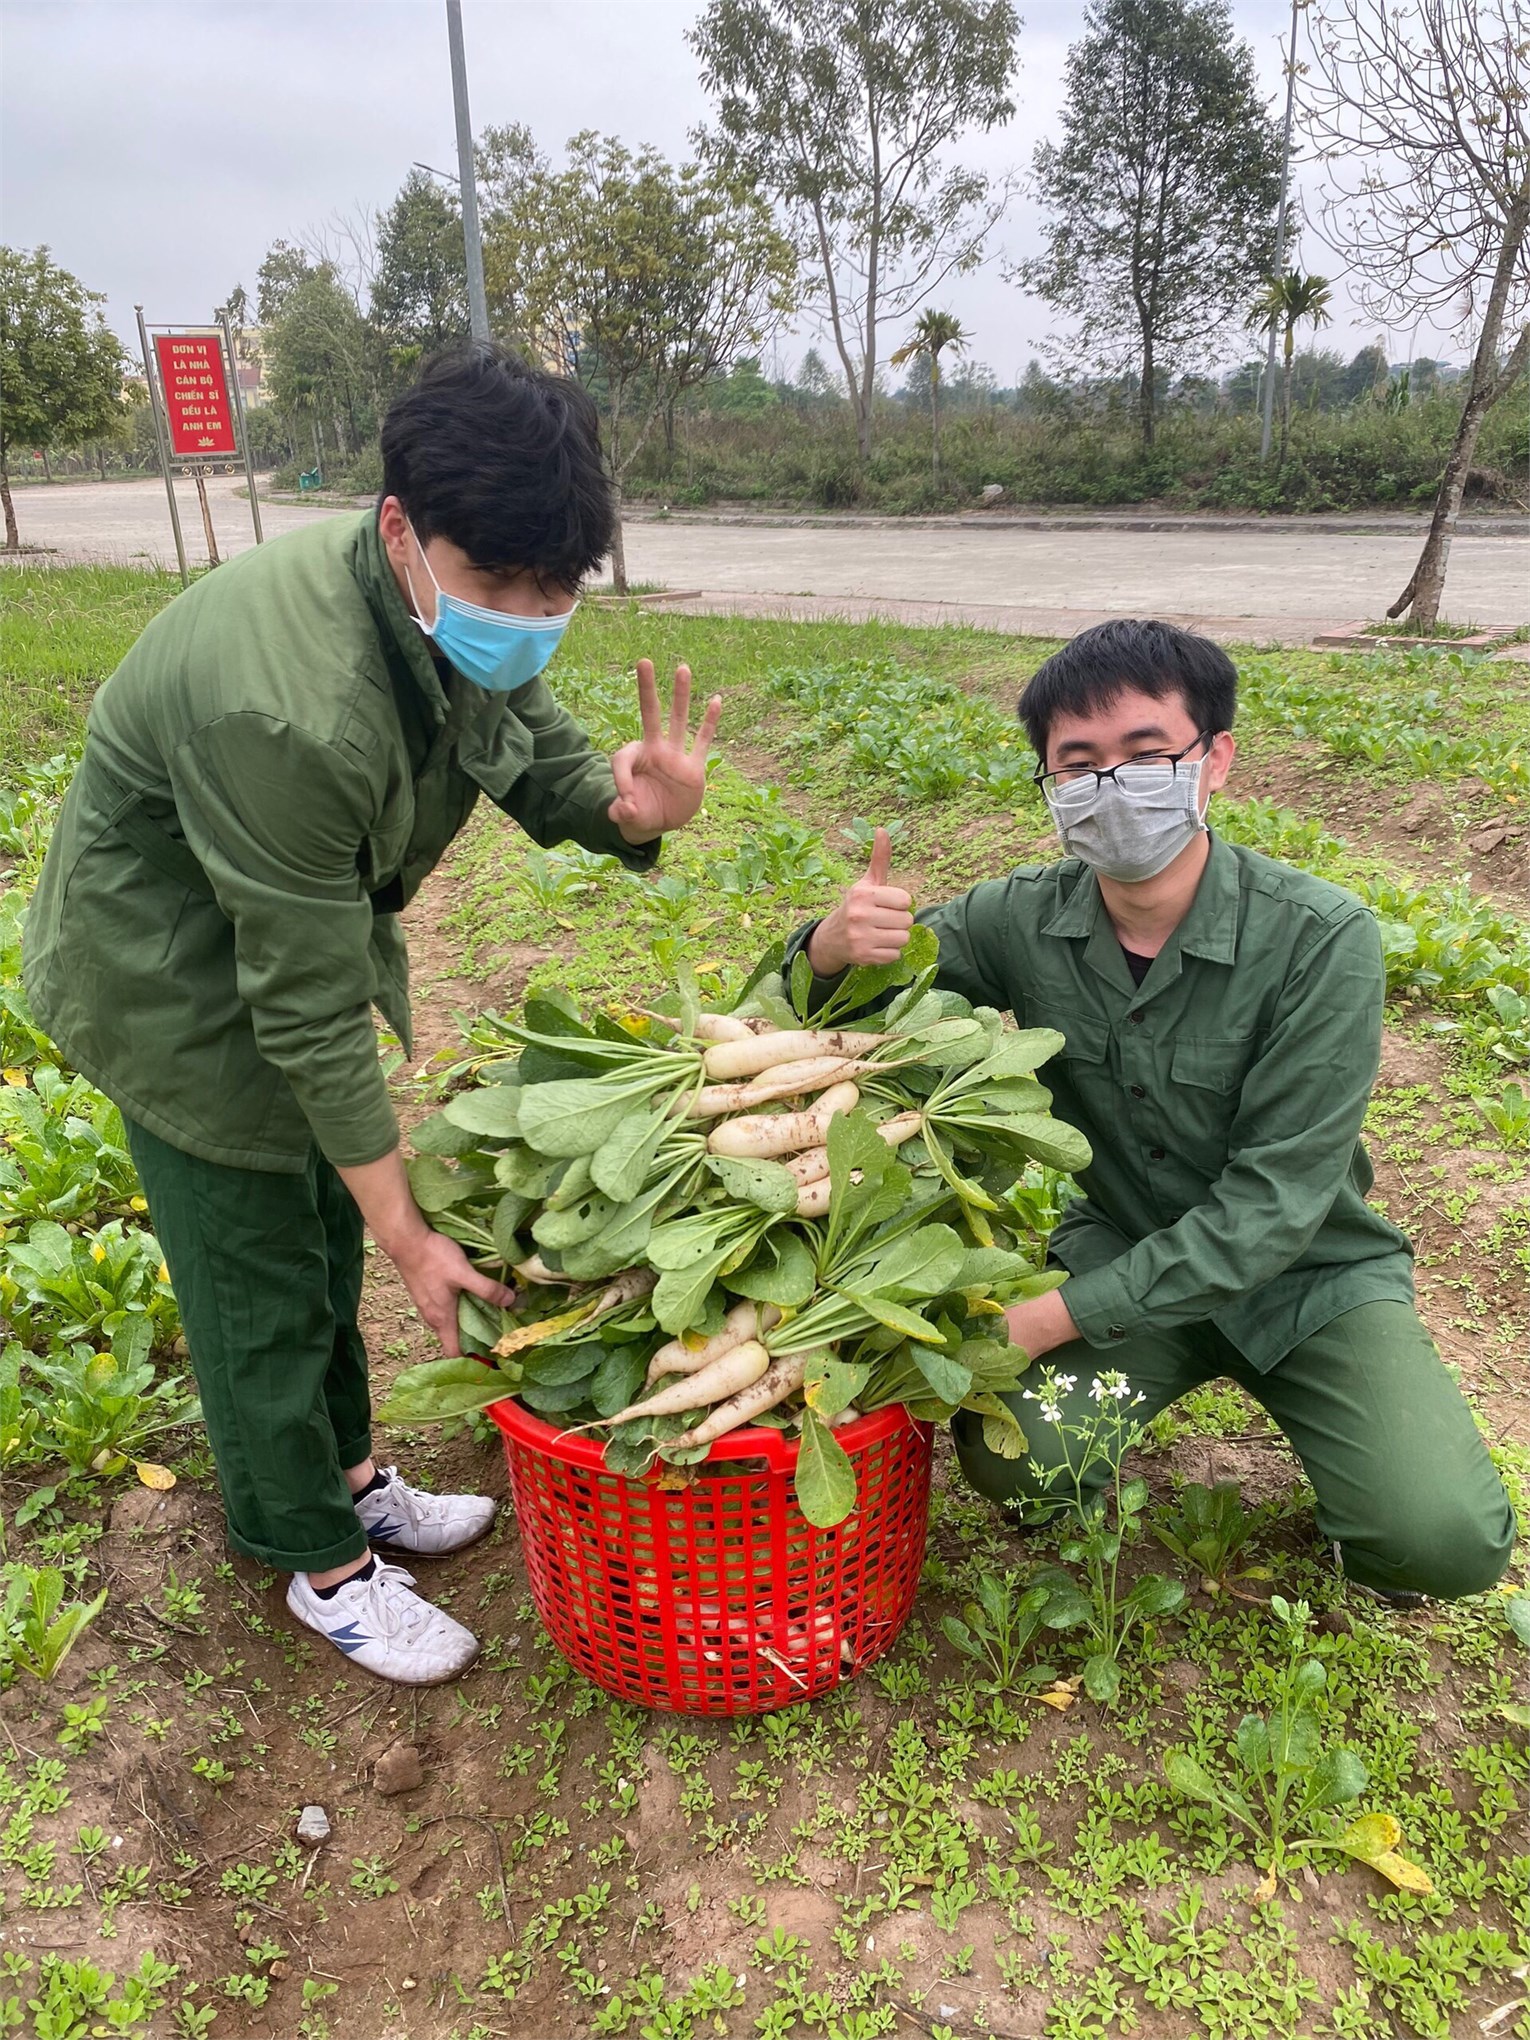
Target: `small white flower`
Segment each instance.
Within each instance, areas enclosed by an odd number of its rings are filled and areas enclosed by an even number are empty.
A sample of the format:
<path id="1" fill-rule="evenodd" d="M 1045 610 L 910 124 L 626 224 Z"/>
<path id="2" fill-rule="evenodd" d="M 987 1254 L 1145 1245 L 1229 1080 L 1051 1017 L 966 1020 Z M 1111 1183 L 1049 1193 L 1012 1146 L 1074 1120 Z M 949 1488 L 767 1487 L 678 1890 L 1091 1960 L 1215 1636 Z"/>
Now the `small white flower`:
<path id="1" fill-rule="evenodd" d="M 1092 1381 L 1089 1392 L 1090 1398 L 1097 1404 L 1101 1403 L 1107 1392 L 1106 1383 L 1097 1375 Z"/>
<path id="2" fill-rule="evenodd" d="M 1062 1413 L 1061 1408 L 1056 1402 L 1042 1401 L 1040 1407 L 1041 1416 L 1045 1422 L 1055 1425 L 1061 1423 Z"/>
<path id="3" fill-rule="evenodd" d="M 1058 1392 L 1064 1395 L 1071 1394 L 1077 1385 L 1077 1377 L 1069 1375 L 1060 1375 L 1055 1378 L 1055 1387 Z"/>

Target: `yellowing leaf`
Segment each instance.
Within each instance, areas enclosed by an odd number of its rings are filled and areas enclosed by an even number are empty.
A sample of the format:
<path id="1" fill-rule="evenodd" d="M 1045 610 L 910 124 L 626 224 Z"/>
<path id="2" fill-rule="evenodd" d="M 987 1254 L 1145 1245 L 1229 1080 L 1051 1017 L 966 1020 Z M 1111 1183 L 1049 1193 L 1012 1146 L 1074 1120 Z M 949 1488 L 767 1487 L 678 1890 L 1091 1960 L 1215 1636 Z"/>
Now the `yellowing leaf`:
<path id="1" fill-rule="evenodd" d="M 1268 1871 L 1255 1888 L 1254 1895 L 1256 1902 L 1264 1903 L 1274 1898 L 1277 1887 L 1277 1880 L 1273 1871 Z"/>
<path id="2" fill-rule="evenodd" d="M 3 1072 L 4 1083 L 15 1088 L 24 1088 L 27 1084 L 26 1072 L 22 1069 L 15 1067 L 6 1067 Z"/>
<path id="3" fill-rule="evenodd" d="M 1080 1680 L 1074 1679 L 1056 1681 L 1053 1686 L 1036 1695 L 1040 1702 L 1060 1712 L 1067 1711 L 1076 1701 Z"/>
<path id="4" fill-rule="evenodd" d="M 135 1471 L 140 1482 L 150 1489 L 162 1492 L 167 1491 L 176 1485 L 176 1475 L 169 1469 L 157 1462 L 135 1462 Z"/>
<path id="5" fill-rule="evenodd" d="M 578 1307 L 530 1324 L 516 1326 L 499 1340 L 493 1349 L 496 1357 L 504 1358 L 580 1325 L 594 1313 L 594 1303 L 587 1303 Z"/>
<path id="6" fill-rule="evenodd" d="M 130 1209 L 136 1213 L 141 1214 L 147 1213 L 148 1209 L 147 1199 L 140 1195 L 130 1198 Z"/>
<path id="7" fill-rule="evenodd" d="M 1375 1869 L 1399 1889 L 1427 1895 L 1435 1889 L 1425 1870 L 1398 1853 L 1404 1830 L 1394 1816 L 1384 1813 L 1371 1813 L 1359 1817 L 1348 1825 L 1339 1837 L 1339 1846 L 1353 1857 Z"/>
<path id="8" fill-rule="evenodd" d="M 167 1263 L 162 1261 L 157 1271 L 156 1279 L 161 1285 L 169 1286 L 171 1278 Z"/>
<path id="9" fill-rule="evenodd" d="M 106 1257 L 106 1250 L 101 1244 L 97 1243 L 91 1248 L 91 1257 L 94 1263 L 98 1264 L 104 1261 Z"/>
<path id="10" fill-rule="evenodd" d="M 1402 1826 L 1395 1817 L 1387 1813 L 1377 1812 L 1363 1815 L 1348 1824 L 1339 1838 L 1339 1846 L 1352 1856 L 1364 1861 L 1371 1861 L 1377 1856 L 1397 1848 L 1403 1837 Z"/>
<path id="11" fill-rule="evenodd" d="M 1369 1861 L 1371 1867 L 1379 1872 L 1397 1888 L 1422 1895 L 1430 1895 L 1434 1889 L 1431 1879 L 1421 1867 L 1394 1851 L 1387 1851 Z"/>

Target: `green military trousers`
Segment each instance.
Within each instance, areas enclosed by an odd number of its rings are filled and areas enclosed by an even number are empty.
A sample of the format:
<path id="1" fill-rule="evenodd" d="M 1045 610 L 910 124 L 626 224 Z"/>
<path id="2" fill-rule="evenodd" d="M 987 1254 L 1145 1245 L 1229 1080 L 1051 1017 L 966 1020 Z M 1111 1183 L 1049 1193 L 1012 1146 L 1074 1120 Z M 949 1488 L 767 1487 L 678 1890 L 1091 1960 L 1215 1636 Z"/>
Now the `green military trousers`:
<path id="1" fill-rule="evenodd" d="M 232 1547 L 281 1570 L 322 1571 L 363 1555 L 368 1544 L 343 1474 L 371 1454 L 367 1353 L 357 1322 L 363 1271 L 363 1226 L 359 1210 L 335 1171 L 314 1149 L 301 1173 L 255 1171 L 211 1163 L 171 1146 L 130 1119 L 128 1141 L 175 1291 L 214 1455 Z"/>
<path id="2" fill-rule="evenodd" d="M 1516 1535 L 1515 1515 L 1464 1398 L 1413 1308 L 1400 1301 L 1377 1301 L 1348 1310 L 1302 1342 L 1267 1373 L 1257 1372 L 1209 1322 L 1130 1337 L 1106 1354 L 1078 1340 L 1047 1354 L 1044 1365 L 1074 1385 L 1059 1395 L 1062 1427 L 1079 1424 L 1090 1408 L 1091 1382 L 1109 1369 L 1118 1369 L 1145 1398 L 1134 1414 L 1144 1422 L 1179 1396 L 1210 1379 L 1229 1376 L 1259 1402 L 1288 1437 L 1315 1491 L 1317 1522 L 1324 1537 L 1340 1544 L 1345 1573 L 1364 1586 L 1449 1599 L 1488 1590 L 1506 1570 Z M 1056 1426 L 1042 1422 L 1036 1403 L 1008 1396 L 1030 1444 L 1028 1458 L 1005 1461 L 983 1447 L 980 1419 L 961 1411 L 952 1425 L 959 1462 L 979 1493 L 1016 1510 L 1055 1497 L 1057 1476 L 1068 1458 Z M 1103 1464 L 1091 1485 L 1105 1484 Z"/>

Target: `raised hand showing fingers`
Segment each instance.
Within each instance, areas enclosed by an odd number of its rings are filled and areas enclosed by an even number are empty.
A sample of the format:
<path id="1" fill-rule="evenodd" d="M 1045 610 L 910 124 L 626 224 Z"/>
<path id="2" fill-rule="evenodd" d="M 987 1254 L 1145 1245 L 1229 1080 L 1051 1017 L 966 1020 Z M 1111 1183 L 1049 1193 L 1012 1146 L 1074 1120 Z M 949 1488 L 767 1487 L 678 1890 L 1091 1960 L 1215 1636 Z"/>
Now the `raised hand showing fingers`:
<path id="1" fill-rule="evenodd" d="M 637 666 L 641 738 L 622 747 L 611 760 L 618 796 L 608 807 L 608 815 L 630 842 L 643 843 L 690 821 L 700 807 L 705 793 L 707 756 L 720 719 L 721 696 L 710 699 L 693 743 L 688 736 L 693 683 L 690 669 L 683 663 L 676 668 L 667 722 L 662 711 L 652 661 L 643 658 Z"/>

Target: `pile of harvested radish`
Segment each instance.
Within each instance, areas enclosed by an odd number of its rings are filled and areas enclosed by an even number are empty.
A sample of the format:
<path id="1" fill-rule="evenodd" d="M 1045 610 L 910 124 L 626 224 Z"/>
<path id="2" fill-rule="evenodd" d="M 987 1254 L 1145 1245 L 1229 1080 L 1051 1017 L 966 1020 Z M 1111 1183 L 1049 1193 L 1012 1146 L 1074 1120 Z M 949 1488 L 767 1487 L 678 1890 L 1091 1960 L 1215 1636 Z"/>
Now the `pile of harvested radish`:
<path id="1" fill-rule="evenodd" d="M 811 974 L 756 975 L 727 1013 L 705 1012 L 688 984 L 663 1012 L 582 1014 L 564 994 L 533 994 L 520 1021 L 495 1022 L 511 1053 L 477 1067 L 477 1081 L 416 1130 L 410 1178 L 421 1210 L 484 1268 L 517 1286 L 516 1307 L 503 1313 L 463 1298 L 463 1359 L 426 1363 L 400 1375 L 382 1415 L 401 1423 L 456 1417 L 512 1394 L 560 1428 L 606 1436 L 606 1465 L 636 1475 L 654 1462 L 696 1466 L 730 1431 L 765 1424 L 800 1434 L 796 1494 L 810 1522 L 835 1524 L 855 1506 L 854 1466 L 832 1433 L 852 1417 L 900 1401 L 922 1418 L 976 1410 L 992 1448 L 1018 1456 L 1025 1441 L 1001 1397 L 1027 1362 L 1005 1337 L 1004 1307 L 1053 1286 L 1007 1192 L 1032 1164 L 1075 1170 L 1090 1159 L 1083 1136 L 1050 1116 L 1050 1096 L 1034 1073 L 1063 1043 L 1058 1033 L 1006 1029 L 999 1014 L 934 988 L 933 936 L 918 930 L 902 965 L 850 973 L 810 1024 Z"/>

